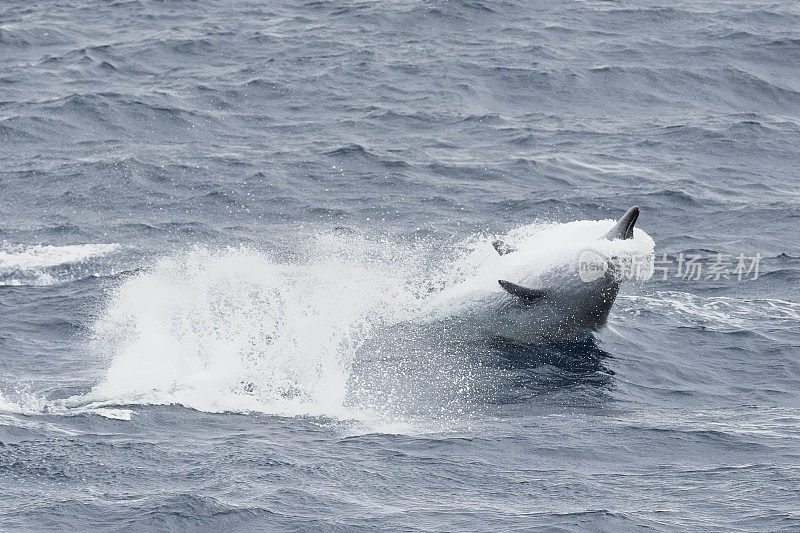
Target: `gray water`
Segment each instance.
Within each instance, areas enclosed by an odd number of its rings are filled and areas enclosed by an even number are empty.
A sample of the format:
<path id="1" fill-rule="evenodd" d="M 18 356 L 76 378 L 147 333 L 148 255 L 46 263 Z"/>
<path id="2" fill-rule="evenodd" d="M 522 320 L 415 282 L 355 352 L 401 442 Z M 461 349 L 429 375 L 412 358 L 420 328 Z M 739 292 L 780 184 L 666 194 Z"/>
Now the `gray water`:
<path id="1" fill-rule="evenodd" d="M 11 1 L 0 3 L 0 524 L 2 530 L 295 530 L 800 531 L 800 249 L 797 240 L 800 217 L 800 9 L 794 2 L 576 2 L 388 1 L 353 2 Z M 638 226 L 653 237 L 668 274 L 624 285 L 605 330 L 576 344 L 544 348 L 466 344 L 414 325 L 419 303 L 459 278 L 495 237 L 531 224 L 618 218 L 631 204 L 642 207 Z M 716 255 L 761 257 L 758 275 L 689 279 L 676 275 L 679 258 L 698 255 L 707 269 Z"/>

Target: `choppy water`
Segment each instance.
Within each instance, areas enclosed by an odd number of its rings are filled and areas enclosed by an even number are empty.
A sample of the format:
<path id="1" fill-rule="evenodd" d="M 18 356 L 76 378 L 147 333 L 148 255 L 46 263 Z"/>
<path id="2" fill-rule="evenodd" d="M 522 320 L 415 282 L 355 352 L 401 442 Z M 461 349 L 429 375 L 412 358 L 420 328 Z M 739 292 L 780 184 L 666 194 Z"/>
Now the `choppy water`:
<path id="1" fill-rule="evenodd" d="M 357 2 L 15 1 L 0 6 L 0 530 L 168 529 L 281 530 L 618 530 L 793 531 L 800 529 L 800 246 L 797 241 L 800 218 L 800 8 L 793 2 L 603 2 L 361 1 Z M 463 278 L 488 253 L 492 237 L 546 222 L 616 218 L 634 203 L 643 209 L 638 225 L 655 239 L 657 256 L 762 254 L 758 279 L 684 279 L 670 275 L 624 286 L 606 329 L 592 339 L 558 349 L 466 344 L 413 325 L 426 299 Z"/>

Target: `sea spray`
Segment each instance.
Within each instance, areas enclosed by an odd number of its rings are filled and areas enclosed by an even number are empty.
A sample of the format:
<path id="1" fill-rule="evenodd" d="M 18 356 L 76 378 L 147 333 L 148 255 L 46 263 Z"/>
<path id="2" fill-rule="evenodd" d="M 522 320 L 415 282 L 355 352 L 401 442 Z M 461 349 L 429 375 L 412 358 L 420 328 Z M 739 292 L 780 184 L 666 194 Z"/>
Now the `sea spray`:
<path id="1" fill-rule="evenodd" d="M 349 416 L 343 409 L 350 366 L 357 349 L 376 326 L 401 321 L 415 308 L 417 297 L 408 285 L 409 264 L 396 258 L 404 271 L 382 263 L 374 247 L 367 251 L 358 239 L 328 235 L 319 237 L 307 260 L 289 264 L 275 261 L 265 253 L 243 247 L 215 250 L 199 247 L 158 261 L 153 267 L 126 280 L 115 293 L 94 327 L 96 345 L 110 355 L 108 373 L 84 400 L 122 404 L 175 403 L 206 411 L 255 411 L 289 415 L 314 414 Z"/>
<path id="2" fill-rule="evenodd" d="M 496 290 L 496 278 L 488 275 L 497 256 L 489 235 L 474 236 L 444 251 L 429 243 L 402 243 L 370 240 L 354 234 L 324 233 L 299 248 L 298 256 L 285 262 L 261 250 L 245 247 L 214 249 L 199 246 L 158 260 L 151 267 L 122 281 L 94 326 L 94 347 L 108 357 L 108 371 L 87 395 L 70 399 L 76 405 L 178 404 L 204 411 L 260 412 L 290 416 L 304 415 L 391 420 L 392 414 L 407 413 L 409 404 L 418 412 L 435 412 L 457 407 L 459 397 L 475 389 L 467 349 L 458 345 L 458 331 L 436 330 L 425 317 L 431 306 L 453 313 L 470 302 L 460 296 L 479 290 Z M 607 231 L 614 221 L 582 221 L 567 224 L 531 225 L 517 228 L 501 238 L 528 251 L 523 257 L 544 269 L 555 261 L 574 260 L 577 251 Z M 608 253 L 652 253 L 652 239 L 638 229 L 636 239 L 605 244 Z M 422 400 L 437 404 L 420 406 Z"/>

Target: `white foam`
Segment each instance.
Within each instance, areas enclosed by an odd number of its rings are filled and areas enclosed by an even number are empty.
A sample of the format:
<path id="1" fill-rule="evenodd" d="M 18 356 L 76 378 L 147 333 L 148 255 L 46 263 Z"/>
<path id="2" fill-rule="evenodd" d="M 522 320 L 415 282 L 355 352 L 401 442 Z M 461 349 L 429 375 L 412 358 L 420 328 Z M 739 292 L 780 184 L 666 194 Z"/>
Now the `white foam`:
<path id="1" fill-rule="evenodd" d="M 117 244 L 86 244 L 61 246 L 43 245 L 28 245 L 3 243 L 0 247 L 0 285 L 50 285 L 63 281 L 54 271 L 59 267 L 78 265 L 89 260 L 105 256 L 118 250 L 121 246 Z"/>
<path id="2" fill-rule="evenodd" d="M 109 408 L 99 405 L 87 405 L 73 408 L 68 406 L 62 401 L 49 401 L 42 395 L 33 393 L 23 387 L 14 393 L 15 399 L 11 399 L 0 393 L 0 413 L 7 413 L 12 416 L 0 416 L 0 424 L 22 427 L 43 427 L 53 431 L 70 432 L 52 424 L 25 421 L 24 417 L 46 414 L 66 416 L 74 416 L 82 414 L 94 414 L 111 419 L 124 420 L 130 420 L 132 413 L 130 409 Z"/>
<path id="3" fill-rule="evenodd" d="M 300 264 L 280 264 L 259 251 L 245 248 L 214 250 L 199 248 L 161 260 L 150 269 L 123 282 L 95 327 L 96 345 L 112 357 L 105 378 L 85 397 L 73 401 L 123 404 L 178 404 L 205 411 L 263 412 L 290 415 L 359 416 L 343 407 L 352 356 L 374 326 L 400 319 L 414 308 L 416 297 L 406 284 L 408 268 L 395 275 L 385 261 L 392 247 L 388 246 L 380 254 L 352 237 L 326 236 L 319 238 L 307 261 Z"/>
<path id="4" fill-rule="evenodd" d="M 653 239 L 641 229 L 634 227 L 633 238 L 610 240 L 602 238 L 617 222 L 609 219 L 598 221 L 578 221 L 562 224 L 551 224 L 546 226 L 530 225 L 513 230 L 506 236 L 506 242 L 519 249 L 520 253 L 512 255 L 517 263 L 511 267 L 519 267 L 540 272 L 558 264 L 575 264 L 581 252 L 587 249 L 595 250 L 609 257 L 613 256 L 621 258 L 639 258 L 652 256 L 655 245 Z M 638 271 L 639 279 L 645 280 L 652 276 L 652 269 Z"/>
<path id="5" fill-rule="evenodd" d="M 634 278 L 641 281 L 649 279 L 653 273 L 652 259 L 655 243 L 649 235 L 639 228 L 635 228 L 633 238 L 612 240 L 602 238 L 617 222 L 609 219 L 598 221 L 578 221 L 562 224 L 531 224 L 514 229 L 499 238 L 517 252 L 500 257 L 491 244 L 493 238 L 487 237 L 469 240 L 468 251 L 455 261 L 447 284 L 451 287 L 433 298 L 428 309 L 433 316 L 462 313 L 462 307 L 477 298 L 486 298 L 500 291 L 497 279 L 506 279 L 525 284 L 535 284 L 541 274 L 552 268 L 565 265 L 575 269 L 577 275 L 578 262 L 582 252 L 591 250 L 606 257 L 616 257 L 637 267 L 631 269 Z"/>
<path id="6" fill-rule="evenodd" d="M 15 393 L 16 398 L 13 400 L 5 396 L 0 391 L 0 412 L 5 412 L 26 415 L 32 415 L 41 413 L 46 407 L 47 403 L 45 399 L 26 390 L 20 390 Z"/>
<path id="7" fill-rule="evenodd" d="M 781 327 L 789 323 L 800 323 L 800 304 L 778 299 L 748 299 L 728 297 L 704 297 L 689 293 L 674 291 L 657 291 L 651 294 L 620 296 L 623 310 L 634 314 L 655 312 L 676 322 L 681 325 L 701 325 L 707 329 L 724 332 L 743 331 L 757 331 L 767 327 Z"/>

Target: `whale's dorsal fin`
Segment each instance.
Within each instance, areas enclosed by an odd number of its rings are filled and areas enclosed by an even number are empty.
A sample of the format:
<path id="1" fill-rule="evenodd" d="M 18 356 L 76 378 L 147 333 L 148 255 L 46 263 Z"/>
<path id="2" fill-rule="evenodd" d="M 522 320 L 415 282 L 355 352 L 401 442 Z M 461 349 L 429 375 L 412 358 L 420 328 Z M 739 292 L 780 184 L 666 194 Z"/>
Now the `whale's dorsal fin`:
<path id="1" fill-rule="evenodd" d="M 518 297 L 529 303 L 534 302 L 546 296 L 547 291 L 543 289 L 533 289 L 524 287 L 505 280 L 498 280 L 499 283 L 504 290 L 510 294 Z"/>
<path id="2" fill-rule="evenodd" d="M 505 255 L 516 251 L 516 248 L 509 245 L 498 239 L 493 241 L 492 244 L 495 249 L 500 256 Z"/>

